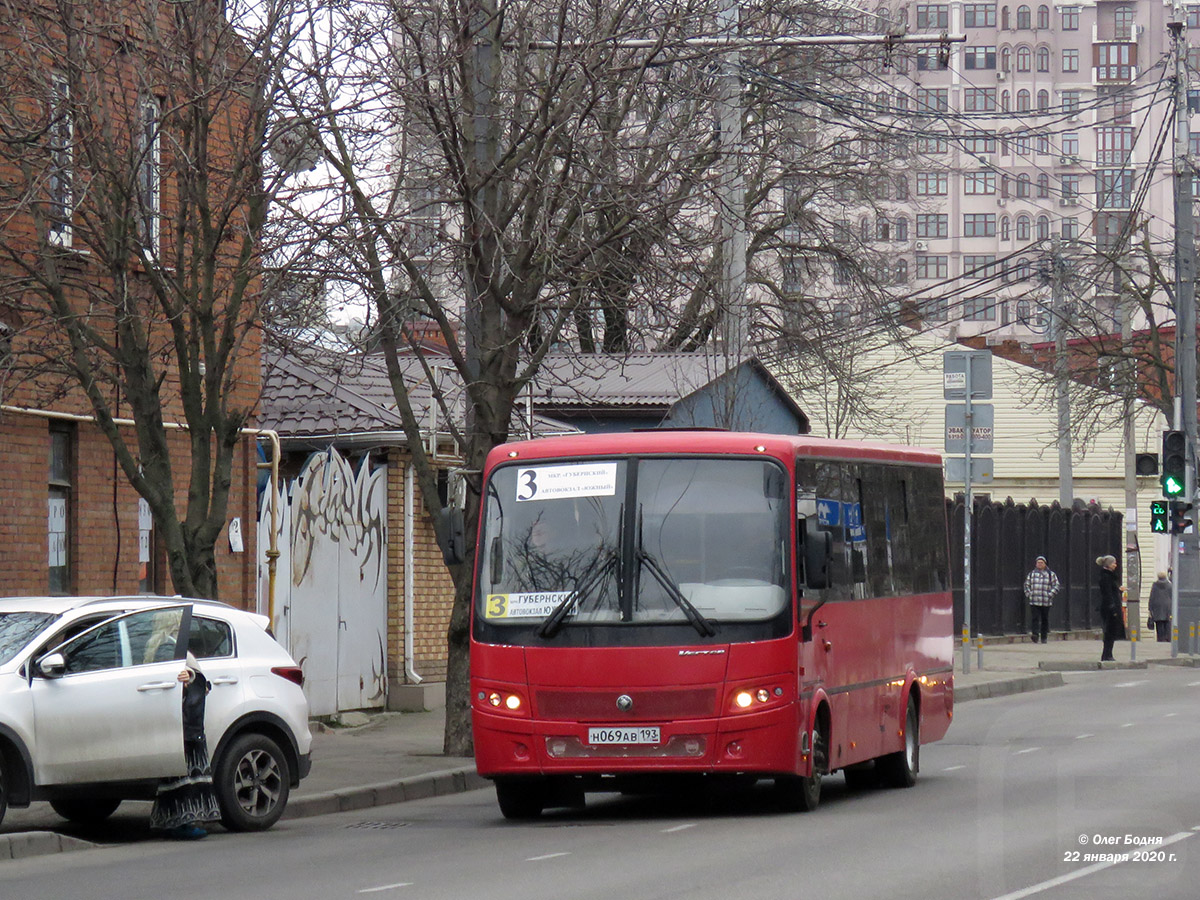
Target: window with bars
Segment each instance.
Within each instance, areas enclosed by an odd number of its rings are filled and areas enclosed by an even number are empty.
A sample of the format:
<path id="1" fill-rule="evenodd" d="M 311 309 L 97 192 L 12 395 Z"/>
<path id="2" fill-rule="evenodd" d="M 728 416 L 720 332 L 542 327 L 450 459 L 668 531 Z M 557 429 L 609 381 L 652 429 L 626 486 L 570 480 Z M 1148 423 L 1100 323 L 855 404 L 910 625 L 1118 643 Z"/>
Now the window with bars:
<path id="1" fill-rule="evenodd" d="M 73 432 L 70 426 L 55 423 L 50 426 L 49 436 L 48 511 L 47 521 L 48 559 L 48 592 L 57 595 L 71 593 L 71 554 L 72 538 L 71 529 L 72 513 L 71 504 L 73 485 L 73 466 L 72 462 Z"/>

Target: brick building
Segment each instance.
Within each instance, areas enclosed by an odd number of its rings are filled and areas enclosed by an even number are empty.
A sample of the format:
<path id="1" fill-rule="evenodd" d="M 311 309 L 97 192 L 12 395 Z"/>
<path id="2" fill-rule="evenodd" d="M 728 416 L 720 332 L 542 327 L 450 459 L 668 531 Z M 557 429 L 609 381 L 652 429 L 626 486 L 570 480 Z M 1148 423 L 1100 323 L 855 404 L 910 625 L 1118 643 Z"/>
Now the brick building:
<path id="1" fill-rule="evenodd" d="M 258 167 L 236 168 L 261 146 L 250 125 L 258 114 L 242 73 L 245 51 L 215 4 L 160 4 L 137 0 L 69 4 L 25 0 L 0 6 L 0 95 L 4 95 L 5 135 L 0 144 L 0 482 L 6 500 L 0 516 L 0 567 L 5 595 L 175 592 L 163 531 L 179 526 L 216 535 L 213 568 L 219 597 L 244 607 L 254 600 L 257 454 L 253 435 L 239 435 L 257 401 L 260 379 L 255 303 L 258 280 L 255 194 Z M 175 509 L 166 527 L 132 485 L 130 473 L 165 485 L 168 459 L 173 490 L 157 492 L 157 509 Z M 211 448 L 194 457 L 192 434 L 226 431 L 234 435 L 226 456 Z M 205 49 L 216 50 L 200 94 L 189 82 Z M 211 216 L 238 222 L 225 230 L 203 227 L 198 220 Z M 212 471 L 194 479 L 193 458 L 209 459 Z M 97 415 L 112 420 L 110 435 L 97 425 Z"/>

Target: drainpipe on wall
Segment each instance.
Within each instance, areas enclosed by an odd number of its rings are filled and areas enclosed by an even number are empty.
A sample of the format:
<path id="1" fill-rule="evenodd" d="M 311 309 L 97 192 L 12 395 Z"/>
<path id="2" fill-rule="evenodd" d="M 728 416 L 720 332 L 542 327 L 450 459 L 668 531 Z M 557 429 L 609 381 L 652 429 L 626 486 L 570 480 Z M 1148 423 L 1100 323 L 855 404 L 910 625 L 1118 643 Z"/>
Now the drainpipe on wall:
<path id="1" fill-rule="evenodd" d="M 404 522 L 404 669 L 407 680 L 412 684 L 420 684 L 423 680 L 416 672 L 414 666 L 414 642 L 413 638 L 414 618 L 413 604 L 414 598 L 414 536 L 413 532 L 414 520 L 414 500 L 415 482 L 414 467 L 411 461 L 405 466 Z"/>

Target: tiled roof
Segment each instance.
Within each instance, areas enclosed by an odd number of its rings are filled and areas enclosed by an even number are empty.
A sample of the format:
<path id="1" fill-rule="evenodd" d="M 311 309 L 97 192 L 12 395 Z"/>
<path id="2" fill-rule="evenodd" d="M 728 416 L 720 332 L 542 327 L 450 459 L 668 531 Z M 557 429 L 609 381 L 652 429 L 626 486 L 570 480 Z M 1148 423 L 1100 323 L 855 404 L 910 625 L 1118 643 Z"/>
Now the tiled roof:
<path id="1" fill-rule="evenodd" d="M 288 438 L 321 437 L 378 432 L 401 432 L 402 425 L 383 358 L 377 355 L 359 356 L 314 352 L 302 359 L 296 356 L 271 354 L 264 363 L 262 400 L 259 407 L 258 424 Z M 423 430 L 433 427 L 432 395 L 428 376 L 417 357 L 403 355 L 400 360 L 413 409 Z M 457 372 L 451 368 L 435 370 L 435 376 L 442 379 L 457 421 L 462 421 L 463 393 Z M 541 416 L 535 416 L 535 433 L 561 434 L 576 431 L 572 427 Z M 514 422 L 514 434 L 524 433 L 525 422 Z M 448 434 L 443 424 L 438 430 L 442 434 Z M 519 406 L 514 413 L 519 416 L 524 410 Z"/>

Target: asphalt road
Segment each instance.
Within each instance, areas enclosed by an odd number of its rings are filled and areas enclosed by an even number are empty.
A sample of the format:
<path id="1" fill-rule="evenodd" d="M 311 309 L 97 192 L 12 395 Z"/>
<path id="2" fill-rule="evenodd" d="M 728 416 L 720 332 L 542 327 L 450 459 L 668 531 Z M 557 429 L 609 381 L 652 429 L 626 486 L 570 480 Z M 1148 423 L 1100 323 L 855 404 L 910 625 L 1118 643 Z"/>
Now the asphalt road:
<path id="1" fill-rule="evenodd" d="M 553 812 L 534 824 L 503 821 L 488 790 L 337 815 L 290 821 L 263 835 L 215 834 L 193 845 L 141 839 L 131 820 L 125 844 L 0 864 L 0 898 L 41 897 L 64 900 L 324 900 L 331 898 L 485 898 L 489 900 L 655 898 L 794 900 L 810 897 L 963 900 L 1180 898 L 1200 897 L 1200 810 L 1196 755 L 1200 744 L 1200 675 L 1193 670 L 1157 669 L 1073 675 L 1066 687 L 962 705 L 947 740 L 922 748 L 922 773 L 914 789 L 849 791 L 838 775 L 828 781 L 821 807 L 814 815 L 776 813 L 766 789 L 731 796 L 639 797 L 591 795 L 586 810 Z"/>

